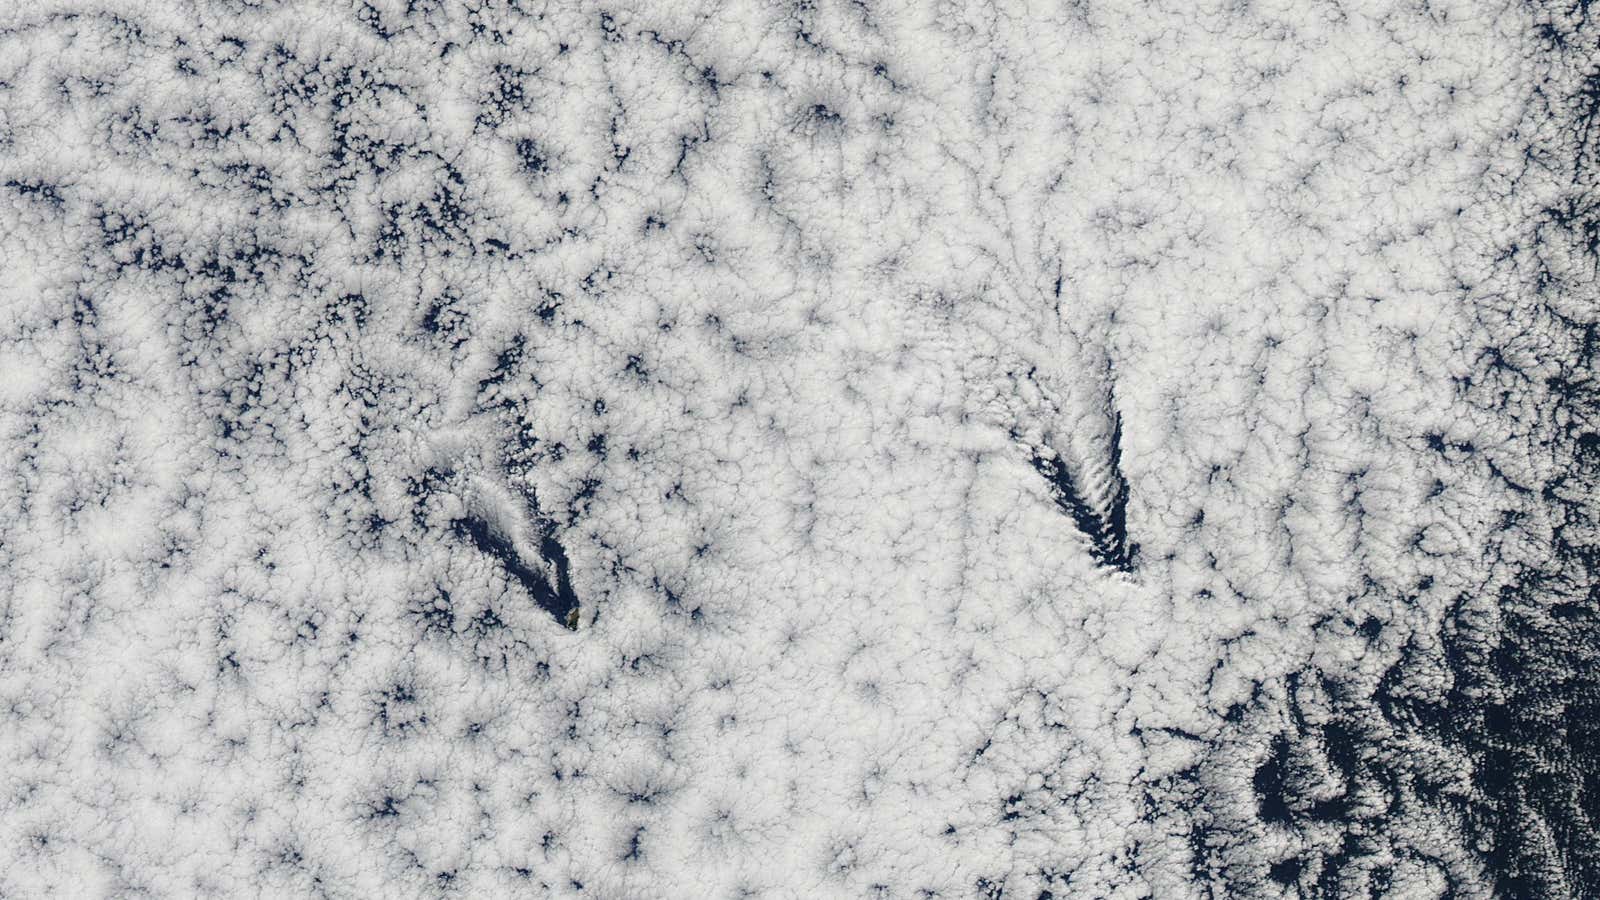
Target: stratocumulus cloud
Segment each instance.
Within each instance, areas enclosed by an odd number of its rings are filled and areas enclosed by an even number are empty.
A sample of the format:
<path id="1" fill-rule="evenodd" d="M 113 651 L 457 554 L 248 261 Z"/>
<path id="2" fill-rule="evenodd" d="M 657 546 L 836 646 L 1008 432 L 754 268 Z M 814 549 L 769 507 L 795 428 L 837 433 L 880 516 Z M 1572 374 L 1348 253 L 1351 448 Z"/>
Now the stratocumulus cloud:
<path id="1" fill-rule="evenodd" d="M 1582 898 L 1600 896 L 1600 430 L 1594 374 L 1600 306 L 1600 30 L 1587 3 L 1545 2 L 646 2 L 609 6 L 554 0 L 22 0 L 0 16 L 0 897 Z"/>

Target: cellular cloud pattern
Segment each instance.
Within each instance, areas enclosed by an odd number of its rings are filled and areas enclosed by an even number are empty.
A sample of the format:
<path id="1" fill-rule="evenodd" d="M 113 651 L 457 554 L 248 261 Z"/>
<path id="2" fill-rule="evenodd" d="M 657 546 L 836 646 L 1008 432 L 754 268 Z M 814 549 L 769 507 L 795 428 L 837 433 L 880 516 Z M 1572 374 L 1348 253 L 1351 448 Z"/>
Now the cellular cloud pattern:
<path id="1" fill-rule="evenodd" d="M 0 897 L 1187 898 L 1600 898 L 1600 12 L 1586 0 L 972 0 L 639 0 L 11 0 L 0 17 Z"/>

